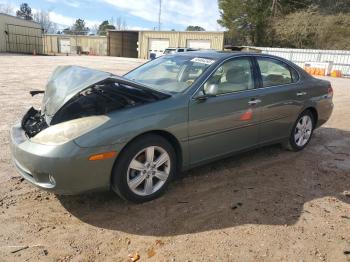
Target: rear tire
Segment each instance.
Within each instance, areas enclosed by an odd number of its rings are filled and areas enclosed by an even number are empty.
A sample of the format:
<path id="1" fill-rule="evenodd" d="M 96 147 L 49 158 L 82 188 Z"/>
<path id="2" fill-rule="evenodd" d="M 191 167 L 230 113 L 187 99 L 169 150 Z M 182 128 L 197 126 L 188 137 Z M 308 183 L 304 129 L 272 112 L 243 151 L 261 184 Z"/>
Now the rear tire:
<path id="1" fill-rule="evenodd" d="M 111 181 L 112 189 L 120 196 L 124 199 L 137 203 L 140 203 L 152 200 L 162 195 L 166 189 L 169 183 L 175 175 L 176 171 L 176 156 L 175 151 L 171 144 L 164 138 L 161 136 L 151 134 L 142 136 L 131 142 L 122 152 L 118 157 L 113 169 Z"/>
<path id="2" fill-rule="evenodd" d="M 288 142 L 286 144 L 286 148 L 291 151 L 299 151 L 305 148 L 311 140 L 315 125 L 315 122 L 313 114 L 308 110 L 307 110 L 302 113 L 299 116 L 297 120 L 293 126 Z"/>

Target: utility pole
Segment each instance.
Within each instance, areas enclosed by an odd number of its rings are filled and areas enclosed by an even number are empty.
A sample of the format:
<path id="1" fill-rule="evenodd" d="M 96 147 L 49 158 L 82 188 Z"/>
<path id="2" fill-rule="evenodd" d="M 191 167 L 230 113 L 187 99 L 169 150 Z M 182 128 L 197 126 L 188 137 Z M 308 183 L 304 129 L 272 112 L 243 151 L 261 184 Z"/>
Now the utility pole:
<path id="1" fill-rule="evenodd" d="M 162 30 L 161 29 L 161 19 L 162 5 L 162 0 L 159 0 L 159 7 L 158 22 L 158 31 Z"/>

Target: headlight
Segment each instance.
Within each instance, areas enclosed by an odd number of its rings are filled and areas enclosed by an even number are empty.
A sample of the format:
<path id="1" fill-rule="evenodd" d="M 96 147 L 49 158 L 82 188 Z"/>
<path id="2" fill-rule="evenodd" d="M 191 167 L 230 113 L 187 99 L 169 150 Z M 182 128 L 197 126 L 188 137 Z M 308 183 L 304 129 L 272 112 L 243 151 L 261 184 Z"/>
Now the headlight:
<path id="1" fill-rule="evenodd" d="M 109 118 L 106 116 L 89 116 L 91 117 L 86 117 L 73 120 L 65 122 L 51 126 L 45 129 L 32 138 L 31 139 L 32 142 L 41 144 L 50 145 L 57 145 L 65 143 L 78 137 L 98 127 L 107 122 Z"/>

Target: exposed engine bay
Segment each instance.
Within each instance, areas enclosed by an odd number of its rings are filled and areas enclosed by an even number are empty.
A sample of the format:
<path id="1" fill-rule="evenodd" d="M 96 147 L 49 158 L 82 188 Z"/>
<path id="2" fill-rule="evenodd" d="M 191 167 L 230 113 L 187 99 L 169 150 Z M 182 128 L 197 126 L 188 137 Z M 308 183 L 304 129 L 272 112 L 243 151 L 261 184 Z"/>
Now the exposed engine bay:
<path id="1" fill-rule="evenodd" d="M 36 135 L 38 133 L 47 128 L 48 126 L 43 115 L 42 116 L 41 111 L 37 110 L 32 107 L 27 111 L 27 112 L 22 119 L 21 125 L 25 132 L 28 137 L 32 137 Z"/>
<path id="2" fill-rule="evenodd" d="M 44 107 L 43 111 L 37 110 L 32 107 L 25 115 L 22 120 L 22 127 L 28 137 L 33 137 L 49 126 L 75 119 L 89 116 L 106 114 L 115 110 L 119 110 L 141 105 L 147 103 L 154 102 L 169 97 L 169 95 L 165 94 L 145 88 L 138 87 L 135 83 L 128 83 L 124 79 L 120 79 L 111 77 L 84 89 L 76 94 L 67 102 L 52 116 L 50 116 L 51 120 L 52 121 L 48 122 Z"/>
<path id="3" fill-rule="evenodd" d="M 122 84 L 117 83 L 114 79 L 108 79 L 84 90 L 75 96 L 55 114 L 51 121 L 51 124 L 55 124 L 75 119 L 77 118 L 95 115 L 103 115 L 115 110 L 131 107 L 159 100 L 161 97 L 151 92 L 135 88 Z"/>

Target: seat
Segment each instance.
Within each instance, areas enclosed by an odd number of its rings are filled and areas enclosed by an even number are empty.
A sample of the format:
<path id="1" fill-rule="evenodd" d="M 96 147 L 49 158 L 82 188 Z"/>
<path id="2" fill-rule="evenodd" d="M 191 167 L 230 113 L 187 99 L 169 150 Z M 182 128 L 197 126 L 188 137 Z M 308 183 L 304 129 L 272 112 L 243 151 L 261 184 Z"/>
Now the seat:
<path id="1" fill-rule="evenodd" d="M 249 86 L 250 80 L 250 76 L 243 67 L 239 66 L 237 66 L 229 69 L 226 74 L 226 81 L 219 84 L 218 91 L 220 93 L 224 93 L 235 92 L 245 90 L 247 90 Z"/>
<path id="2" fill-rule="evenodd" d="M 279 85 L 291 83 L 291 78 L 287 78 L 283 77 L 283 75 L 274 74 L 270 74 L 263 78 L 265 88 L 266 87 L 278 85 Z"/>

